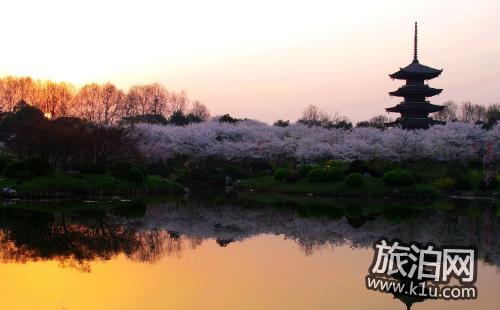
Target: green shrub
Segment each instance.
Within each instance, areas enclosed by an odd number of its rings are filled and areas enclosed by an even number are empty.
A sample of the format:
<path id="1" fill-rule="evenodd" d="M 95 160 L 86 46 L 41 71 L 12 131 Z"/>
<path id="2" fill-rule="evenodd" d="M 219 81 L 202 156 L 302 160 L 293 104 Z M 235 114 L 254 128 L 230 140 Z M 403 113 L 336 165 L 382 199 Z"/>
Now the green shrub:
<path id="1" fill-rule="evenodd" d="M 383 179 L 384 183 L 391 186 L 410 186 L 414 184 L 415 180 L 412 174 L 409 172 L 405 170 L 399 169 L 395 169 L 384 174 Z"/>
<path id="2" fill-rule="evenodd" d="M 389 171 L 398 168 L 396 164 L 392 162 L 384 160 L 371 160 L 368 164 L 369 169 L 372 173 L 368 172 L 374 177 L 381 177 L 385 171 Z"/>
<path id="3" fill-rule="evenodd" d="M 285 180 L 288 183 L 293 183 L 297 182 L 300 178 L 299 174 L 295 171 L 291 171 L 286 175 Z"/>
<path id="4" fill-rule="evenodd" d="M 274 179 L 279 180 L 284 180 L 286 177 L 291 171 L 291 169 L 287 168 L 278 168 L 274 173 Z"/>
<path id="5" fill-rule="evenodd" d="M 54 168 L 46 161 L 42 159 L 38 158 L 32 158 L 25 161 L 26 166 L 28 170 L 32 172 L 33 174 L 38 176 L 43 175 L 50 175 L 54 172 Z"/>
<path id="6" fill-rule="evenodd" d="M 147 169 L 145 165 L 137 164 L 133 164 L 133 167 L 135 167 L 141 170 L 145 177 L 146 177 L 150 174 L 148 174 Z"/>
<path id="7" fill-rule="evenodd" d="M 343 170 L 340 168 L 335 167 L 333 168 L 329 168 L 326 170 L 327 176 L 328 181 L 340 181 L 344 179 L 345 178 L 345 174 Z"/>
<path id="8" fill-rule="evenodd" d="M 297 169 L 298 175 L 299 173 L 300 178 L 306 178 L 310 171 L 315 168 L 315 166 L 309 165 L 308 165 L 302 164 L 304 165 L 299 165 Z"/>
<path id="9" fill-rule="evenodd" d="M 363 177 L 361 174 L 357 173 L 352 173 L 348 175 L 347 175 L 345 179 L 346 183 L 349 187 L 358 187 L 362 186 L 364 182 Z"/>
<path id="10" fill-rule="evenodd" d="M 14 178 L 15 176 L 18 172 L 27 170 L 27 168 L 24 162 L 16 161 L 12 161 L 6 165 L 3 171 L 3 175 L 9 178 Z"/>
<path id="11" fill-rule="evenodd" d="M 15 180 L 21 182 L 29 180 L 33 178 L 34 176 L 34 175 L 31 171 L 27 170 L 23 170 L 16 173 L 14 177 Z"/>
<path id="12" fill-rule="evenodd" d="M 355 161 L 350 162 L 347 171 L 345 172 L 349 174 L 352 173 L 363 173 L 367 172 L 368 168 L 362 161 L 358 160 L 353 160 Z"/>
<path id="13" fill-rule="evenodd" d="M 272 169 L 272 167 L 271 163 L 265 160 L 255 160 L 250 164 L 250 168 L 253 173 L 254 173 L 273 170 Z"/>
<path id="14" fill-rule="evenodd" d="M 24 175 L 27 175 L 26 172 L 30 172 L 32 176 L 31 177 L 35 176 L 46 175 L 50 175 L 54 172 L 54 168 L 46 161 L 39 158 L 32 158 L 25 161 L 12 161 L 5 165 L 3 170 L 3 174 L 7 177 L 12 178 L 16 178 L 16 174 L 19 172 L 23 172 Z"/>
<path id="15" fill-rule="evenodd" d="M 349 165 L 348 162 L 339 160 L 329 160 L 324 163 L 324 167 L 327 168 L 336 168 L 344 170 L 347 169 L 348 165 Z"/>
<path id="16" fill-rule="evenodd" d="M 229 166 L 225 166 L 221 169 L 221 173 L 225 176 L 228 176 L 234 179 L 243 179 L 250 178 L 251 176 L 248 171 L 238 166 L 235 166 L 231 165 Z"/>
<path id="17" fill-rule="evenodd" d="M 206 176 L 205 185 L 206 187 L 223 188 L 227 185 L 226 181 L 230 181 L 229 179 L 227 180 L 226 177 L 228 176 L 221 171 L 215 171 L 215 172 L 207 174 Z"/>
<path id="18" fill-rule="evenodd" d="M 414 183 L 426 183 L 428 184 L 429 182 L 422 174 L 418 172 L 413 172 L 412 170 L 412 173 L 411 173 L 414 179 Z"/>
<path id="19" fill-rule="evenodd" d="M 11 162 L 11 159 L 8 158 L 4 156 L 1 156 L 0 159 L 0 171 L 3 171 L 7 164 Z"/>
<path id="20" fill-rule="evenodd" d="M 433 186 L 439 190 L 448 191 L 454 188 L 455 186 L 455 181 L 453 178 L 449 177 L 441 177 L 443 178 L 439 178 L 432 183 Z"/>
<path id="21" fill-rule="evenodd" d="M 85 163 L 81 162 L 83 163 L 77 163 L 73 164 L 72 170 L 78 171 L 85 174 L 101 174 L 106 172 L 106 168 L 103 164 Z"/>
<path id="22" fill-rule="evenodd" d="M 145 166 L 144 171 L 149 175 L 157 175 L 165 177 L 169 178 L 170 173 L 171 175 L 174 171 L 173 167 L 170 165 L 167 166 L 163 161 L 156 161 L 158 162 L 153 162 L 149 163 Z"/>
<path id="23" fill-rule="evenodd" d="M 136 167 L 132 167 L 129 171 L 129 177 L 131 181 L 137 183 L 143 183 L 146 177 L 144 173 L 140 168 Z"/>
<path id="24" fill-rule="evenodd" d="M 77 171 L 73 171 L 69 170 L 70 171 L 64 171 L 64 173 L 65 175 L 77 178 L 83 178 L 83 174 L 81 172 Z"/>
<path id="25" fill-rule="evenodd" d="M 131 168 L 131 166 L 129 163 L 119 162 L 120 163 L 115 163 L 111 172 L 111 174 L 115 177 L 123 179 L 129 179 L 129 172 Z"/>
<path id="26" fill-rule="evenodd" d="M 328 180 L 328 174 L 323 170 L 319 168 L 314 168 L 307 174 L 307 178 L 308 182 L 317 183 L 327 182 Z"/>
<path id="27" fill-rule="evenodd" d="M 381 177 L 382 173 L 376 169 L 373 168 L 368 166 L 363 162 L 359 160 L 353 160 L 349 165 L 346 172 L 347 174 L 354 173 L 358 173 L 363 174 L 367 173 L 371 175 L 369 176 L 376 177 Z"/>
<path id="28" fill-rule="evenodd" d="M 122 162 L 118 163 L 115 163 L 111 173 L 114 177 L 127 180 L 138 183 L 142 183 L 145 179 L 147 175 L 144 171 L 144 170 L 137 166 L 133 166 L 129 163 Z"/>
<path id="29" fill-rule="evenodd" d="M 460 179 L 455 182 L 455 189 L 463 191 L 470 190 L 472 189 L 472 185 L 470 181 L 465 179 Z"/>

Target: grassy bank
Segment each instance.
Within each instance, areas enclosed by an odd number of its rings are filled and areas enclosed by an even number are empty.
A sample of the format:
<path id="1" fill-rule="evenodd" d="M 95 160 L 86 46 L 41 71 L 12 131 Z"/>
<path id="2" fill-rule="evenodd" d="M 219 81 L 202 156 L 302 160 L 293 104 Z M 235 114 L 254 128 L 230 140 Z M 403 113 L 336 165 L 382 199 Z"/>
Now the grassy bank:
<path id="1" fill-rule="evenodd" d="M 322 196 L 365 197 L 378 197 L 401 198 L 424 199 L 431 199 L 439 197 L 440 193 L 430 185 L 420 184 L 415 184 L 411 186 L 391 187 L 386 186 L 380 178 L 366 178 L 363 185 L 358 187 L 350 187 L 344 180 L 332 182 L 313 183 L 302 180 L 293 183 L 289 183 L 276 179 L 271 176 L 264 176 L 243 180 L 236 186 L 241 189 L 249 189 L 282 193 L 301 194 L 310 194 Z"/>
<path id="2" fill-rule="evenodd" d="M 28 180 L 21 182 L 6 178 L 4 178 L 0 181 L 0 185 L 3 189 L 8 188 L 12 190 L 8 191 L 2 190 L 3 195 L 14 197 L 46 197 L 50 198 L 101 195 L 134 195 L 144 193 L 159 193 L 184 192 L 184 187 L 180 184 L 158 176 L 149 175 L 141 182 L 136 182 L 106 174 L 82 174 L 72 175 L 61 173 L 57 173 L 51 176 L 38 176 Z"/>

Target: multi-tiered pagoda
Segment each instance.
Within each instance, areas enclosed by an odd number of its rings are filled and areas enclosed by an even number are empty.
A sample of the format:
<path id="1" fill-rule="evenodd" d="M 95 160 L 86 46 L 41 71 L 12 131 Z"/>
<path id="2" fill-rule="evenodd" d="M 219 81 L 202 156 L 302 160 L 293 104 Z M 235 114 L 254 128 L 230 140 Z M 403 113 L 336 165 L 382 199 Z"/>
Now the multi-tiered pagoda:
<path id="1" fill-rule="evenodd" d="M 387 125 L 400 125 L 406 129 L 422 129 L 429 128 L 431 125 L 441 123 L 432 119 L 428 114 L 443 110 L 444 106 L 434 105 L 425 99 L 440 94 L 443 89 L 430 88 L 424 81 L 430 80 L 439 76 L 443 70 L 436 69 L 420 64 L 418 58 L 418 32 L 417 23 L 415 23 L 414 52 L 414 58 L 411 64 L 390 75 L 391 79 L 406 80 L 406 84 L 395 91 L 388 93 L 392 96 L 404 97 L 404 101 L 393 107 L 385 109 L 389 112 L 401 113 L 401 116 L 396 121 Z"/>

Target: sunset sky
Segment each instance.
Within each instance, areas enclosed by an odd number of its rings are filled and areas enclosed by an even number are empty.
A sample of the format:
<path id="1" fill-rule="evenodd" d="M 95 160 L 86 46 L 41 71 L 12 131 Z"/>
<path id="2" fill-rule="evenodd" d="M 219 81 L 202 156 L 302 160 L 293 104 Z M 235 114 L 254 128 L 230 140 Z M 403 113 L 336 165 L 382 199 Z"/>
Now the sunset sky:
<path id="1" fill-rule="evenodd" d="M 448 100 L 465 101 L 487 104 L 500 102 L 500 1 L 492 0 L 356 1 L 276 1 L 264 0 L 242 1 L 236 0 L 184 1 L 110 1 L 96 0 L 74 1 L 3 1 L 0 12 L 0 21 L 2 44 L 0 51 L 0 75 L 28 75 L 34 78 L 69 81 L 79 86 L 92 81 L 103 82 L 110 81 L 125 89 L 132 85 L 158 81 L 171 90 L 186 90 L 192 99 L 198 99 L 208 106 L 213 115 L 226 113 L 271 122 L 279 118 L 295 120 L 306 105 L 315 104 L 332 113 L 337 112 L 357 121 L 385 112 L 384 108 L 398 103 L 398 98 L 390 98 L 387 92 L 398 88 L 401 82 L 392 80 L 387 76 L 412 60 L 413 22 L 419 21 L 420 60 L 423 64 L 444 69 L 442 76 L 432 81 L 431 86 L 444 89 L 444 93 L 432 99 L 435 104 Z"/>

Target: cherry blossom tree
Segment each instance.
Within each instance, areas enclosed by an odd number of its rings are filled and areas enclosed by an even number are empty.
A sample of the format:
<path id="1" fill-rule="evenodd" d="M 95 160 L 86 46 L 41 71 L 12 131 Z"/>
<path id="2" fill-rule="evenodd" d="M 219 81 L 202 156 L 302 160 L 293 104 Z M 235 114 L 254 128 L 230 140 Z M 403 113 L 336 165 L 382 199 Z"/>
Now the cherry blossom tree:
<path id="1" fill-rule="evenodd" d="M 412 131 L 395 128 L 384 130 L 373 128 L 354 128 L 349 130 L 333 129 L 295 124 L 285 127 L 278 127 L 251 120 L 244 120 L 234 124 L 221 122 L 214 119 L 203 123 L 191 124 L 184 126 L 167 126 L 140 124 L 136 127 L 141 136 L 141 147 L 145 158 L 166 159 L 181 155 L 196 157 L 216 157 L 229 160 L 240 160 L 248 158 L 261 158 L 273 160 L 287 158 L 292 158 L 304 162 L 312 162 L 322 159 L 366 160 L 379 159 L 400 162 L 425 159 L 429 160 L 455 162 L 464 162 L 476 159 L 481 155 L 474 146 L 477 141 L 491 140 L 495 143 L 495 153 L 499 154 L 500 130 L 498 125 L 488 132 L 477 125 L 457 122 L 444 125 L 434 126 L 430 129 Z"/>

